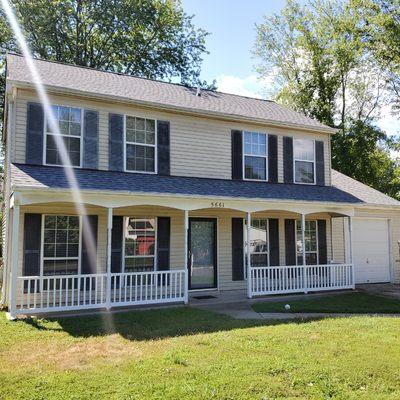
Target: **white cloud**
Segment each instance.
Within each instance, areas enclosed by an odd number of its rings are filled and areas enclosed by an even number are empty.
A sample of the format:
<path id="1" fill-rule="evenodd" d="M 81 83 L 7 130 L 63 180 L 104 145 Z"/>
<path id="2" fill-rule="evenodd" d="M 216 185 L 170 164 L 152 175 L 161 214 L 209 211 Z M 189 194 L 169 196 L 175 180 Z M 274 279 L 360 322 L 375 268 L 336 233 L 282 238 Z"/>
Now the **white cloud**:
<path id="1" fill-rule="evenodd" d="M 222 92 L 250 97 L 261 98 L 265 97 L 263 94 L 270 92 L 272 90 L 274 81 L 273 76 L 265 78 L 260 79 L 255 75 L 250 75 L 246 77 L 242 78 L 237 76 L 223 74 L 216 77 L 217 86 L 218 90 Z"/>
<path id="2" fill-rule="evenodd" d="M 391 114 L 391 107 L 388 105 L 382 107 L 380 111 L 380 117 L 378 121 L 377 122 L 377 126 L 383 130 L 389 135 L 395 135 L 400 133 L 400 121 L 398 117 L 394 115 Z"/>

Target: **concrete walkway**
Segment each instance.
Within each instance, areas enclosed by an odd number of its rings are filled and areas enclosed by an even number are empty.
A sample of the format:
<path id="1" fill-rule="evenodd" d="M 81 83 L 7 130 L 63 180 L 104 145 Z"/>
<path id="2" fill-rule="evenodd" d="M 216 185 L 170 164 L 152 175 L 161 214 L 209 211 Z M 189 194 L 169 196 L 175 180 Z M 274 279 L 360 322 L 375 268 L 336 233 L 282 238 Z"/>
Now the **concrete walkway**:
<path id="1" fill-rule="evenodd" d="M 334 318 L 345 318 L 361 316 L 386 317 L 394 317 L 399 318 L 400 314 L 383 314 L 369 313 L 365 314 L 347 313 L 292 313 L 286 312 L 278 313 L 259 313 L 253 310 L 251 306 L 251 301 L 237 303 L 223 304 L 201 305 L 194 306 L 194 308 L 202 309 L 226 315 L 236 319 L 265 320 L 284 320 L 307 319 Z"/>
<path id="2" fill-rule="evenodd" d="M 309 298 L 318 298 L 327 296 L 338 295 L 345 293 L 349 293 L 349 291 L 336 291 L 323 293 L 285 295 L 275 296 L 261 297 L 249 300 L 246 297 L 244 292 L 242 296 L 238 296 L 236 292 L 231 294 L 226 292 L 216 293 L 214 298 L 203 300 L 190 299 L 189 303 L 189 307 L 206 310 L 226 315 L 236 319 L 281 319 L 310 318 L 316 318 L 327 315 L 323 314 L 314 315 L 281 312 L 283 313 L 259 313 L 253 310 L 252 304 L 259 302 L 286 302 L 290 303 L 291 301 Z"/>
<path id="3" fill-rule="evenodd" d="M 356 288 L 358 291 L 374 295 L 378 295 L 392 298 L 400 300 L 400 284 L 385 283 L 381 284 L 367 284 L 357 285 Z"/>
<path id="4" fill-rule="evenodd" d="M 347 291 L 337 291 L 307 294 L 299 294 L 261 297 L 250 300 L 246 298 L 246 293 L 231 292 L 217 292 L 211 293 L 216 297 L 205 299 L 195 299 L 198 294 L 192 293 L 189 303 L 189 307 L 202 309 L 226 315 L 236 319 L 271 320 L 316 319 L 321 318 L 339 318 L 361 316 L 400 317 L 400 314 L 375 314 L 323 313 L 291 313 L 285 312 L 279 313 L 259 313 L 253 310 L 251 306 L 255 303 L 260 302 L 290 302 L 295 300 L 326 297 L 327 296 L 340 295 L 344 293 L 350 293 L 354 291 L 345 290 Z M 386 284 L 371 284 L 357 286 L 356 291 L 360 291 L 400 299 L 400 285 Z"/>

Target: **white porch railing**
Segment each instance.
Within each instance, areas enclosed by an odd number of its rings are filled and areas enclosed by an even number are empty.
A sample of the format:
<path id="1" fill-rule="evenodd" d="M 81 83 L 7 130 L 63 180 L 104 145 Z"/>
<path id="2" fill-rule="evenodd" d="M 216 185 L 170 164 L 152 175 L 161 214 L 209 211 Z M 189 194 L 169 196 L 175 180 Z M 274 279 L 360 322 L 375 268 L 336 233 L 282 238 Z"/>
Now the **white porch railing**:
<path id="1" fill-rule="evenodd" d="M 29 314 L 56 311 L 65 311 L 131 305 L 158 304 L 187 301 L 187 294 L 186 275 L 184 270 L 171 270 L 169 271 L 162 271 L 131 273 L 113 273 L 110 277 L 106 274 L 68 275 L 46 276 L 26 276 L 18 277 L 16 297 L 16 314 Z"/>
<path id="2" fill-rule="evenodd" d="M 348 289 L 354 288 L 353 264 L 330 264 L 326 265 L 288 266 L 266 267 L 250 267 L 250 277 L 251 281 L 249 297 L 260 295 L 277 294 L 317 291 L 329 290 Z"/>
<path id="3" fill-rule="evenodd" d="M 129 273 L 122 273 L 112 274 L 111 281 L 111 305 L 132 305 L 160 303 L 179 302 L 185 301 L 185 271 L 161 271 L 151 272 Z"/>

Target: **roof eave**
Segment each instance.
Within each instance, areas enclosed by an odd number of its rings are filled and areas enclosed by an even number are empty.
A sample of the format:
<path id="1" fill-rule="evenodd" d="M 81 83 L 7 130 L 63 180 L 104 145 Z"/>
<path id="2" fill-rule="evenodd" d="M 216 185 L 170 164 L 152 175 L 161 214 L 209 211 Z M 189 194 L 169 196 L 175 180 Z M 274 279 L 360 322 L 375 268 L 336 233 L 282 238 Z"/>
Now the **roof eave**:
<path id="1" fill-rule="evenodd" d="M 94 94 L 94 93 L 81 90 L 48 85 L 45 85 L 45 89 L 56 94 L 66 94 L 84 97 L 89 97 L 92 99 L 107 100 L 111 100 L 123 103 L 128 103 L 150 108 L 155 108 L 182 113 L 199 116 L 211 117 L 233 121 L 247 122 L 273 126 L 276 127 L 291 129 L 295 128 L 296 129 L 314 132 L 332 134 L 338 133 L 336 129 L 326 126 L 317 127 L 309 125 L 282 122 L 268 119 L 263 119 L 251 117 L 247 117 L 243 115 L 231 114 L 210 111 L 198 109 L 195 111 L 190 108 L 168 105 L 163 103 L 149 102 L 127 98 L 121 96 Z M 8 82 L 18 88 L 25 89 L 35 89 L 35 85 L 28 82 L 8 79 Z"/>
<path id="2" fill-rule="evenodd" d="M 327 205 L 337 207 L 354 207 L 360 204 L 358 203 L 342 202 L 329 202 L 313 200 L 296 200 L 281 198 L 261 198 L 257 197 L 253 198 L 243 197 L 239 197 L 207 195 L 171 193 L 161 192 L 126 191 L 122 190 L 121 191 L 109 190 L 87 189 L 81 190 L 78 191 L 82 194 L 114 195 L 133 196 L 148 196 L 171 197 L 178 198 L 203 199 L 213 199 L 218 198 L 219 200 L 236 201 L 268 202 L 273 203 L 279 202 L 285 204 L 310 204 L 326 206 Z M 16 185 L 12 184 L 11 188 L 13 192 L 27 193 L 28 194 L 49 192 L 52 193 L 68 192 L 72 193 L 71 189 L 61 188 L 38 187 L 27 185 Z"/>

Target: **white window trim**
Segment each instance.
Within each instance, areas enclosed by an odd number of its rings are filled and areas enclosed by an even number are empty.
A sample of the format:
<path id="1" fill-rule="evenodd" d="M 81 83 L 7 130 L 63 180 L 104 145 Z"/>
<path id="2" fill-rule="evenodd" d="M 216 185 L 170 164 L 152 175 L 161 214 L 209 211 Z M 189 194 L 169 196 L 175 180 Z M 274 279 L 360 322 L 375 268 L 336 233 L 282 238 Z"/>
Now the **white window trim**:
<path id="1" fill-rule="evenodd" d="M 263 182 L 267 182 L 269 179 L 268 158 L 269 148 L 268 137 L 268 133 L 248 130 L 249 131 L 242 131 L 242 172 L 243 180 L 250 181 Z M 265 135 L 266 139 L 266 155 L 264 156 L 260 155 L 256 155 L 245 153 L 245 142 L 244 137 L 245 133 L 254 133 L 261 134 Z M 265 163 L 266 165 L 265 170 L 265 174 L 266 178 L 264 179 L 258 179 L 246 178 L 245 175 L 245 156 L 252 157 L 265 158 Z"/>
<path id="2" fill-rule="evenodd" d="M 244 261 L 243 265 L 244 271 L 244 280 L 247 280 L 247 254 L 246 249 L 247 251 L 246 238 L 246 227 L 247 227 L 246 223 L 247 223 L 246 219 L 244 219 L 243 228 L 243 242 L 244 252 L 243 250 Z M 270 245 L 269 226 L 269 222 L 270 218 L 253 218 L 252 217 L 251 222 L 253 222 L 253 220 L 265 220 L 267 221 L 266 234 L 268 247 L 267 256 L 268 263 L 267 267 L 270 267 Z M 250 253 L 250 257 L 253 254 L 267 254 L 263 252 L 252 252 L 254 253 Z"/>
<path id="3" fill-rule="evenodd" d="M 293 138 L 293 179 L 294 183 L 298 184 L 307 185 L 316 185 L 316 148 L 315 143 L 317 142 L 313 139 L 309 139 Z M 296 140 L 308 140 L 313 142 L 314 154 L 313 161 L 309 160 L 301 159 L 295 157 L 295 144 Z M 314 179 L 312 183 L 310 182 L 300 182 L 296 181 L 296 161 L 313 163 L 313 177 Z"/>
<path id="4" fill-rule="evenodd" d="M 157 257 L 158 251 L 157 232 L 158 222 L 157 217 L 153 217 L 145 216 L 147 217 L 129 216 L 123 216 L 123 224 L 122 247 L 122 261 L 121 272 L 125 274 L 125 258 L 154 258 L 154 264 L 153 271 L 158 271 L 158 261 Z M 125 256 L 125 231 L 126 221 L 130 218 L 144 220 L 154 219 L 155 223 L 154 231 L 155 233 L 154 254 L 153 256 L 149 255 L 137 256 L 134 255 L 130 256 Z"/>
<path id="5" fill-rule="evenodd" d="M 43 131 L 44 135 L 43 146 L 43 158 L 42 156 L 43 165 L 50 166 L 54 166 L 63 167 L 63 164 L 55 164 L 47 163 L 46 160 L 47 138 L 48 135 L 67 137 L 78 138 L 80 139 L 80 161 L 79 166 L 72 165 L 67 165 L 68 167 L 77 168 L 82 168 L 83 162 L 83 145 L 84 113 L 84 109 L 82 108 L 69 105 L 53 104 L 51 106 L 79 109 L 81 113 L 81 133 L 79 137 L 72 135 L 59 134 L 47 132 L 47 121 L 46 112 L 44 112 L 44 122 Z M 58 117 L 57 120 L 58 123 Z"/>
<path id="6" fill-rule="evenodd" d="M 318 220 L 314 219 L 306 220 L 308 221 L 315 221 L 316 229 L 316 251 L 305 251 L 305 254 L 312 254 L 316 253 L 317 264 L 315 265 L 319 265 L 319 247 L 318 228 Z M 296 219 L 295 230 L 295 235 L 296 255 L 296 266 L 299 266 L 298 261 L 298 256 L 303 254 L 297 251 L 297 240 L 298 242 L 297 228 L 299 223 L 301 227 L 301 221 L 297 220 Z M 305 246 L 304 242 L 302 246 Z M 301 236 L 299 239 L 302 240 Z M 310 264 L 305 264 L 308 265 Z"/>
<path id="7" fill-rule="evenodd" d="M 41 225 L 41 242 L 40 265 L 40 277 L 46 277 L 54 275 L 43 275 L 44 269 L 44 261 L 49 260 L 56 260 L 60 259 L 67 260 L 78 260 L 78 270 L 77 274 L 80 275 L 81 273 L 81 264 L 82 242 L 82 216 L 75 215 L 69 214 L 62 214 L 59 213 L 55 214 L 42 214 Z M 55 216 L 78 217 L 79 221 L 79 238 L 78 253 L 78 257 L 44 257 L 44 235 L 45 217 L 47 216 Z M 68 274 L 59 274 L 60 277 L 64 276 L 68 276 Z"/>
<path id="8" fill-rule="evenodd" d="M 124 172 L 134 173 L 149 174 L 157 174 L 158 172 L 158 119 L 148 117 L 133 115 L 124 114 L 123 123 L 123 162 Z M 126 139 L 126 117 L 140 118 L 154 120 L 155 122 L 155 144 L 148 144 L 133 142 L 128 142 Z M 126 152 L 127 144 L 137 145 L 149 147 L 154 147 L 154 171 L 144 171 L 128 170 L 126 166 L 127 162 L 126 157 Z"/>

